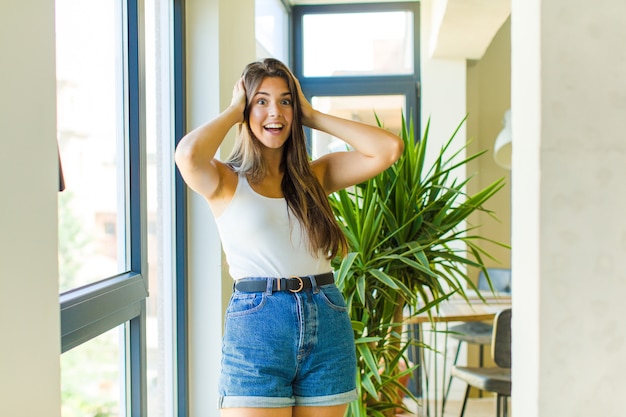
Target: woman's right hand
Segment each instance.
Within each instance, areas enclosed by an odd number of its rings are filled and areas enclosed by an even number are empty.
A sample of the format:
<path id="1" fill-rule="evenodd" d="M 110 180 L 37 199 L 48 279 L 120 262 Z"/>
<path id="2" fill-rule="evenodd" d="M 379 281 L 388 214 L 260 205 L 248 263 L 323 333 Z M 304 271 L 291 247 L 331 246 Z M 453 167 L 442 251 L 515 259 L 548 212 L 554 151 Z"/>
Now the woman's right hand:
<path id="1" fill-rule="evenodd" d="M 210 202 L 216 200 L 216 193 L 224 191 L 223 175 L 228 169 L 215 156 L 225 137 L 233 126 L 244 122 L 244 113 L 246 106 L 246 92 L 242 78 L 234 84 L 231 103 L 228 108 L 213 119 L 187 133 L 180 141 L 176 149 L 175 158 L 176 163 L 187 185 L 203 196 Z"/>
<path id="2" fill-rule="evenodd" d="M 231 103 L 230 107 L 237 110 L 241 117 L 238 123 L 244 123 L 244 113 L 246 106 L 246 92 L 243 80 L 241 77 L 235 84 L 233 88 Z"/>

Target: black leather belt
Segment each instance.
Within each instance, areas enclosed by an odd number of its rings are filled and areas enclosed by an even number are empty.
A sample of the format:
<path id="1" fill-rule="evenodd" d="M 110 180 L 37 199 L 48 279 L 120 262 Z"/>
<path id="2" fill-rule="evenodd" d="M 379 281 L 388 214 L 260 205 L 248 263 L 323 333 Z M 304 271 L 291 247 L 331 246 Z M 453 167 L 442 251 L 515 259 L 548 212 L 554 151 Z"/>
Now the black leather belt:
<path id="1" fill-rule="evenodd" d="M 243 278 L 236 281 L 234 285 L 234 289 L 241 292 L 263 292 L 267 290 L 268 280 L 272 280 L 272 291 L 280 291 L 299 292 L 313 289 L 310 277 L 306 276 L 305 277 L 293 276 L 295 277 L 283 278 L 276 278 L 254 279 Z M 313 275 L 317 286 L 327 285 L 334 283 L 334 276 L 332 272 L 328 273 Z"/>

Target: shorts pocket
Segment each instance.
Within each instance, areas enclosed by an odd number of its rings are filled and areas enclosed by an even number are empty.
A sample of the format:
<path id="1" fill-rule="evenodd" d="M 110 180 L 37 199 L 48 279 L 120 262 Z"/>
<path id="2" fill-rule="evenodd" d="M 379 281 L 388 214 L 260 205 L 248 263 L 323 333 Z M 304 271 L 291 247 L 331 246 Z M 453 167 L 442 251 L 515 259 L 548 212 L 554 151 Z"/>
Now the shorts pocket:
<path id="1" fill-rule="evenodd" d="M 338 311 L 347 311 L 347 305 L 343 295 L 336 285 L 327 285 L 319 287 L 321 297 L 329 306 Z"/>
<path id="2" fill-rule="evenodd" d="M 262 292 L 256 293 L 249 293 L 235 292 L 231 297 L 226 313 L 226 317 L 235 317 L 253 313 L 261 310 L 266 303 L 266 293 Z"/>

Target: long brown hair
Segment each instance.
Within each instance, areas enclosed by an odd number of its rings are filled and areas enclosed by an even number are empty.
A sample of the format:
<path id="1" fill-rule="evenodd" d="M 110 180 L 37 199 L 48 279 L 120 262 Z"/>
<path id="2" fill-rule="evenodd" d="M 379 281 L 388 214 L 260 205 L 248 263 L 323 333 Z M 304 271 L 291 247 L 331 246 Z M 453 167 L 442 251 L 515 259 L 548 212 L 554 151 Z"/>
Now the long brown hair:
<path id="1" fill-rule="evenodd" d="M 247 103 L 244 115 L 244 123 L 239 126 L 239 133 L 233 151 L 226 162 L 237 172 L 245 174 L 251 182 L 260 182 L 266 174 L 266 167 L 262 157 L 260 143 L 255 137 L 249 125 L 249 117 L 252 100 L 263 80 L 267 77 L 279 77 L 285 80 L 292 96 L 293 116 L 290 138 L 284 144 L 281 166 L 283 173 L 281 188 L 288 207 L 295 216 L 308 236 L 309 251 L 315 255 L 323 255 L 330 259 L 339 254 L 344 255 L 348 246 L 346 239 L 338 225 L 331 209 L 326 193 L 311 169 L 302 122 L 302 114 L 295 77 L 286 65 L 276 59 L 268 58 L 247 65 L 242 75 L 247 97 Z"/>

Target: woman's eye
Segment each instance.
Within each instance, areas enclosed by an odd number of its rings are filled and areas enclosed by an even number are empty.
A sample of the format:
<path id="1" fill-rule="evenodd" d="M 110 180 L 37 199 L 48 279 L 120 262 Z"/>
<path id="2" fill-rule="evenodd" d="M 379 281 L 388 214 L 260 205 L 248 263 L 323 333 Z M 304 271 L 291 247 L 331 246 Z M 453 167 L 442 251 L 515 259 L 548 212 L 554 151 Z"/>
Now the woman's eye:
<path id="1" fill-rule="evenodd" d="M 289 99 L 283 99 L 281 103 L 286 106 L 291 106 L 292 104 L 291 100 Z"/>
<path id="2" fill-rule="evenodd" d="M 264 99 L 258 99 L 257 102 L 257 104 L 262 105 L 264 105 L 268 102 Z"/>

